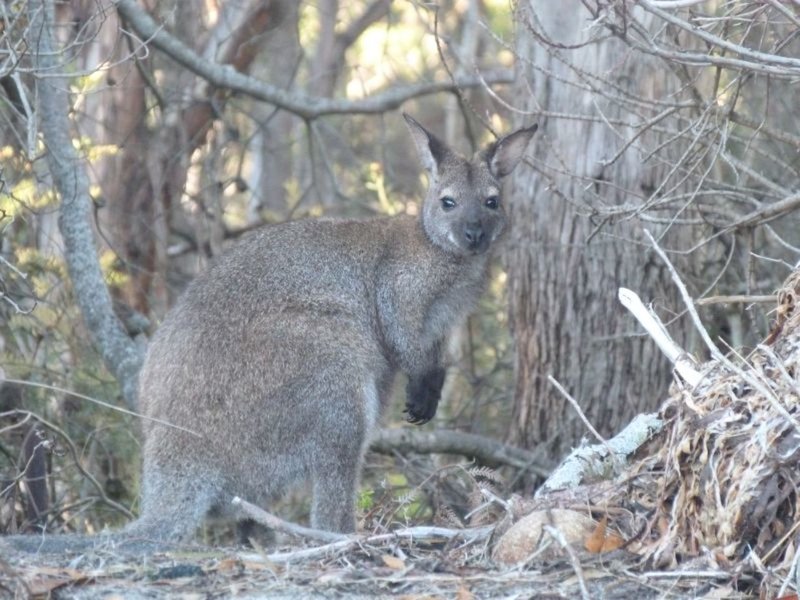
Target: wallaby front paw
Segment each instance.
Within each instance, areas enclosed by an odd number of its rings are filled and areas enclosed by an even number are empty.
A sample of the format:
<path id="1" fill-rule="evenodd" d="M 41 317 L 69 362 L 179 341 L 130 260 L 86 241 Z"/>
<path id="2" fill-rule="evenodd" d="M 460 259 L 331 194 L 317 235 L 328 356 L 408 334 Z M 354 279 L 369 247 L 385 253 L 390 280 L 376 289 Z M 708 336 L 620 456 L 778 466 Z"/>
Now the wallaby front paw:
<path id="1" fill-rule="evenodd" d="M 438 368 L 418 377 L 410 377 L 407 387 L 407 397 L 405 410 L 407 420 L 410 424 L 421 425 L 427 423 L 435 416 L 445 378 L 445 369 Z"/>

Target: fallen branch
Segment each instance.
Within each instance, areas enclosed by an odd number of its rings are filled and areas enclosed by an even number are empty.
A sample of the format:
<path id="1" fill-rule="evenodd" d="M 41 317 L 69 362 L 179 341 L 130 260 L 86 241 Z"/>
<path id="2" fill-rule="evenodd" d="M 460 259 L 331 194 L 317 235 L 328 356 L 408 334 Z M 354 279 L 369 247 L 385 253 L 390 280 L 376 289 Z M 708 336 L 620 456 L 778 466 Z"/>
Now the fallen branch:
<path id="1" fill-rule="evenodd" d="M 481 462 L 493 465 L 506 465 L 521 469 L 528 470 L 537 475 L 545 477 L 551 473 L 549 469 L 536 462 L 540 458 L 537 453 L 504 444 L 498 441 L 479 435 L 448 430 L 421 431 L 408 428 L 400 429 L 384 429 L 378 432 L 371 441 L 371 449 L 376 452 L 390 454 L 395 452 L 406 453 L 413 452 L 423 454 L 436 453 L 455 454 L 475 458 Z"/>
<path id="2" fill-rule="evenodd" d="M 282 519 L 241 498 L 236 495 L 231 502 L 242 514 L 256 522 L 269 528 L 296 536 L 319 541 L 328 542 L 345 540 L 349 538 L 349 535 L 305 527 Z"/>
<path id="3" fill-rule="evenodd" d="M 603 444 L 598 444 L 576 448 L 552 473 L 537 491 L 535 497 L 540 498 L 554 491 L 572 488 L 594 479 L 609 479 L 621 471 L 620 465 L 624 463 L 629 456 L 635 452 L 645 443 L 662 430 L 664 424 L 656 413 L 638 414 L 619 434 Z"/>
<path id="4" fill-rule="evenodd" d="M 286 563 L 305 560 L 321 558 L 348 551 L 356 547 L 367 545 L 380 545 L 399 541 L 448 540 L 459 538 L 463 539 L 465 544 L 487 539 L 494 529 L 494 525 L 480 527 L 464 529 L 455 529 L 425 526 L 405 528 L 389 533 L 370 535 L 350 535 L 341 540 L 320 546 L 293 551 L 268 554 L 254 553 L 239 553 L 238 557 L 242 560 L 257 562 Z"/>
<path id="5" fill-rule="evenodd" d="M 663 428 L 663 422 L 657 414 L 639 414 L 617 436 L 606 442 L 594 431 L 601 443 L 577 448 L 555 469 L 536 493 L 536 497 L 540 498 L 554 491 L 573 488 L 593 479 L 607 479 L 618 473 L 628 457 Z M 644 327 L 659 347 L 675 366 L 676 371 L 691 387 L 695 387 L 702 379 L 701 373 L 697 370 L 694 360 L 674 342 L 656 315 L 642 303 L 637 294 L 627 288 L 619 288 L 618 295 L 620 301 Z M 551 382 L 567 395 L 554 379 L 550 378 Z M 572 401 L 574 406 L 581 412 L 576 402 Z M 581 415 L 587 425 L 588 421 Z"/>

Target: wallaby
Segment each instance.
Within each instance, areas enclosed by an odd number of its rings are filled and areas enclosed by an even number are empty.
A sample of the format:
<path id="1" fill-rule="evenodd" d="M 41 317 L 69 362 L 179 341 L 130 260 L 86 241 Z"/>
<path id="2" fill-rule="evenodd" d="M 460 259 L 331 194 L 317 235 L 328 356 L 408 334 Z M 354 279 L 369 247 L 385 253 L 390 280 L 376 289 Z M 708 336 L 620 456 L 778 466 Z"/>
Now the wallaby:
<path id="1" fill-rule="evenodd" d="M 430 183 L 418 217 L 406 215 L 366 220 L 303 220 L 265 227 L 239 242 L 192 282 L 153 337 L 140 375 L 139 408 L 146 416 L 191 430 L 197 435 L 150 420 L 143 421 L 144 437 L 141 516 L 123 531 L 127 535 L 174 542 L 188 540 L 209 511 L 225 514 L 234 495 L 264 505 L 304 479 L 312 483 L 311 525 L 316 528 L 346 533 L 355 529 L 355 497 L 363 456 L 399 370 L 408 375 L 406 410 L 409 422 L 422 425 L 435 415 L 445 377 L 442 356 L 445 335 L 470 313 L 485 287 L 491 251 L 506 225 L 500 182 L 518 165 L 537 126 L 523 129 L 502 138 L 468 160 L 452 150 L 413 119 L 404 115 Z"/>

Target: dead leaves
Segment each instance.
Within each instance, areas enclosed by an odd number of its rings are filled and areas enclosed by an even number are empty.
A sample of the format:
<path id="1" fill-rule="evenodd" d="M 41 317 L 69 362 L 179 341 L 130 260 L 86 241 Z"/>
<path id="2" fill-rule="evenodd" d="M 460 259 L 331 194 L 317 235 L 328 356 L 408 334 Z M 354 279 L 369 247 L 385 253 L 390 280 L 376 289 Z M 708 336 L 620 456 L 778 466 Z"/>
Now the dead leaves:
<path id="1" fill-rule="evenodd" d="M 389 567 L 389 568 L 394 570 L 401 571 L 406 569 L 406 564 L 403 560 L 392 555 L 384 554 L 380 556 L 385 566 Z"/>
<path id="2" fill-rule="evenodd" d="M 586 540 L 584 544 L 584 548 L 591 553 L 597 554 L 612 551 L 620 548 L 625 544 L 625 540 L 620 536 L 612 531 L 608 531 L 608 516 L 603 516 L 592 533 Z"/>
<path id="3" fill-rule="evenodd" d="M 90 580 L 89 574 L 78 570 L 66 568 L 39 567 L 31 572 L 23 573 L 23 578 L 30 594 L 33 597 L 47 597 L 54 591 L 68 585 L 78 585 L 86 582 Z"/>

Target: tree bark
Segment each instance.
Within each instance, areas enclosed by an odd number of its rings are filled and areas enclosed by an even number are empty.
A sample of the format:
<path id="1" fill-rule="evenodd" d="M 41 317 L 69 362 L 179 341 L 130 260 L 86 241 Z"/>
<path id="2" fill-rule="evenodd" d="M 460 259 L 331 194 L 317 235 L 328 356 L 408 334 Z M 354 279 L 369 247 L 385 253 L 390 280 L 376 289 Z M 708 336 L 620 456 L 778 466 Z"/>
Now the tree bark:
<path id="1" fill-rule="evenodd" d="M 54 41 L 53 26 L 54 21 L 53 4 L 44 0 L 31 0 L 28 5 L 30 26 L 36 45 L 32 52 L 35 72 L 49 75 L 36 79 L 40 125 L 47 151 L 48 164 L 54 185 L 60 196 L 59 226 L 64 242 L 64 254 L 77 302 L 89 331 L 100 350 L 106 365 L 120 383 L 128 407 L 134 408 L 136 403 L 136 378 L 142 359 L 142 351 L 127 334 L 113 310 L 111 299 L 100 268 L 92 223 L 92 201 L 89 194 L 89 183 L 84 164 L 73 145 L 68 114 L 70 104 L 65 90 L 69 88 L 67 77 L 54 76 L 59 70 L 59 54 Z"/>
<path id="2" fill-rule="evenodd" d="M 252 110 L 259 125 L 249 143 L 251 160 L 248 184 L 251 193 L 247 220 L 249 225 L 256 225 L 264 222 L 265 218 L 285 220 L 288 216 L 290 208 L 287 199 L 287 181 L 292 177 L 298 120 L 290 113 L 263 103 L 253 103 Z M 253 75 L 284 89 L 290 89 L 297 76 L 303 55 L 299 37 L 299 3 L 289 0 L 283 0 L 284 7 L 281 25 L 267 36 L 263 43 L 265 60 L 253 64 Z"/>
<path id="3" fill-rule="evenodd" d="M 669 306 L 675 295 L 668 273 L 643 245 L 641 222 L 636 218 L 601 221 L 593 219 L 594 208 L 642 204 L 667 171 L 663 161 L 644 161 L 640 143 L 623 146 L 633 134 L 656 135 L 636 128 L 655 113 L 633 99 L 662 99 L 679 88 L 678 81 L 666 67 L 655 68 L 654 59 L 633 54 L 621 41 L 588 26 L 593 17 L 580 0 L 557 2 L 526 0 L 518 5 L 516 19 L 519 29 L 517 51 L 522 72 L 517 89 L 519 98 L 525 98 L 526 123 L 538 119 L 540 126 L 530 161 L 516 172 L 511 185 L 511 230 L 506 258 L 509 275 L 510 317 L 516 352 L 513 417 L 509 438 L 513 444 L 528 448 L 547 443 L 551 459 L 560 458 L 586 431 L 573 410 L 546 380 L 551 374 L 579 403 L 591 423 L 605 436 L 611 435 L 638 413 L 654 410 L 668 387 L 671 367 L 649 338 L 632 335 L 638 327 L 617 300 L 617 288 L 626 286 Z M 668 239 L 676 243 L 686 232 L 673 231 Z"/>

